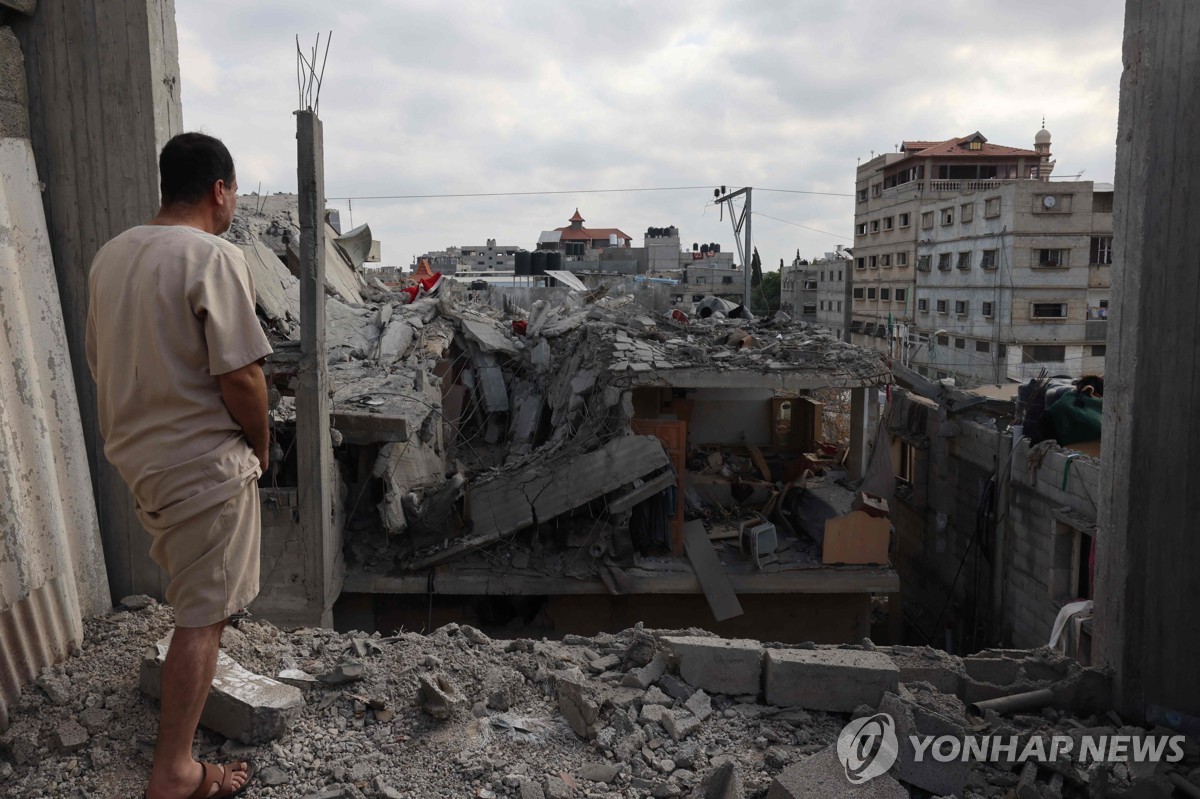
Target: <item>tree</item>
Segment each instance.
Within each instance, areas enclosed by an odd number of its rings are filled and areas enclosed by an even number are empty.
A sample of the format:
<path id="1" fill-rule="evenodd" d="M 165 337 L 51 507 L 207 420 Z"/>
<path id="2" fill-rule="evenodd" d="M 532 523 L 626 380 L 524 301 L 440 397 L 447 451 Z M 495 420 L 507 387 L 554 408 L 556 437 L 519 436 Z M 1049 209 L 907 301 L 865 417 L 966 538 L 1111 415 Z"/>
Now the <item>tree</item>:
<path id="1" fill-rule="evenodd" d="M 752 274 L 751 283 L 752 287 L 758 287 L 762 281 L 763 277 L 761 261 L 756 246 L 753 251 L 752 264 L 751 262 Z"/>
<path id="2" fill-rule="evenodd" d="M 753 310 L 760 312 L 771 312 L 779 309 L 781 293 L 781 272 L 773 271 L 762 276 L 761 282 L 753 294 Z"/>

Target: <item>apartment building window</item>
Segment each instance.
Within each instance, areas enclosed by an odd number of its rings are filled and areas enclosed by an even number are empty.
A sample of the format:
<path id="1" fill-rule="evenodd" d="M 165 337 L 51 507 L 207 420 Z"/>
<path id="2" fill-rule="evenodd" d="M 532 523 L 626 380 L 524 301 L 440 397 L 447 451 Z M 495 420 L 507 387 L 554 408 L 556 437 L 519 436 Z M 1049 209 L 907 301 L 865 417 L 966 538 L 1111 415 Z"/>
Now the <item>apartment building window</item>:
<path id="1" fill-rule="evenodd" d="M 872 195 L 875 197 L 880 197 L 882 192 L 882 182 L 873 184 L 872 189 Z"/>
<path id="2" fill-rule="evenodd" d="M 973 221 L 973 215 L 974 203 L 961 204 L 960 213 L 960 218 L 961 222 L 966 223 Z"/>
<path id="3" fill-rule="evenodd" d="M 864 223 L 859 223 L 856 227 L 856 235 L 865 235 L 867 232 L 867 223 L 863 222 Z"/>
<path id="4" fill-rule="evenodd" d="M 803 290 L 808 291 L 817 290 L 818 286 L 817 281 L 810 279 L 808 279 L 803 282 Z"/>
<path id="5" fill-rule="evenodd" d="M 1068 304 L 1059 302 L 1047 303 L 1038 303 L 1036 302 L 1032 304 L 1031 313 L 1031 318 L 1036 319 L 1063 319 L 1067 318 Z"/>
<path id="6" fill-rule="evenodd" d="M 1113 192 L 1097 192 L 1093 194 L 1093 204 L 1092 211 L 1095 213 L 1113 213 Z"/>
<path id="7" fill-rule="evenodd" d="M 955 348 L 960 349 L 966 349 L 966 339 L 960 338 L 955 338 Z"/>
<path id="8" fill-rule="evenodd" d="M 966 300 L 955 300 L 955 314 L 961 316 L 968 314 L 969 302 Z"/>
<path id="9" fill-rule="evenodd" d="M 867 289 L 867 300 L 875 300 L 877 295 L 876 288 L 872 287 Z"/>
<path id="10" fill-rule="evenodd" d="M 857 189 L 857 201 L 860 203 L 867 201 L 867 188 Z"/>
<path id="11" fill-rule="evenodd" d="M 695 278 L 694 284 L 701 285 L 706 283 L 706 277 L 700 276 Z"/>
<path id="12" fill-rule="evenodd" d="M 861 269 L 865 267 L 865 257 L 859 257 L 856 261 L 856 268 Z"/>
<path id="13" fill-rule="evenodd" d="M 984 214 L 985 218 L 990 218 L 999 217 L 1001 210 L 1001 197 L 995 197 L 987 198 L 984 203 Z"/>
<path id="14" fill-rule="evenodd" d="M 949 343 L 949 335 L 939 335 L 936 337 L 936 341 L 939 346 L 947 346 Z"/>
<path id="15" fill-rule="evenodd" d="M 919 312 L 928 312 L 928 298 L 919 298 L 917 301 L 917 308 Z"/>
<path id="16" fill-rule="evenodd" d="M 869 267 L 873 269 L 878 267 L 878 257 L 873 255 L 869 257 Z"/>
<path id="17" fill-rule="evenodd" d="M 807 303 L 802 306 L 802 313 L 807 315 L 811 315 L 816 313 L 817 309 L 815 303 Z"/>
<path id="18" fill-rule="evenodd" d="M 942 314 L 947 314 L 948 301 L 943 299 L 936 300 L 936 309 L 937 313 Z"/>
<path id="19" fill-rule="evenodd" d="M 891 296 L 891 292 L 890 288 L 880 288 L 879 293 L 879 297 L 881 301 L 886 302 L 890 302 Z"/>
<path id="20" fill-rule="evenodd" d="M 997 354 L 999 358 L 1005 358 L 1007 354 L 1007 349 L 1006 344 L 1002 343 L 998 343 L 997 348 Z"/>
<path id="21" fill-rule="evenodd" d="M 853 289 L 853 299 L 858 300 L 862 300 L 864 296 L 864 289 L 860 287 Z"/>
<path id="22" fill-rule="evenodd" d="M 972 253 L 969 251 L 966 251 L 958 253 L 957 268 L 961 270 L 966 270 L 970 268 L 971 262 L 971 257 Z"/>
<path id="23" fill-rule="evenodd" d="M 922 229 L 932 229 L 934 225 L 934 213 L 930 211 L 922 213 Z"/>
<path id="24" fill-rule="evenodd" d="M 939 253 L 938 269 L 942 271 L 949 271 L 951 267 L 951 257 L 950 253 Z"/>
<path id="25" fill-rule="evenodd" d="M 981 353 L 990 353 L 990 342 L 985 340 L 977 340 L 975 344 L 975 351 Z"/>
<path id="26" fill-rule="evenodd" d="M 1092 357 L 1105 357 L 1106 353 L 1106 345 L 1092 345 L 1090 348 L 1090 353 Z"/>
<path id="27" fill-rule="evenodd" d="M 1091 236 L 1089 263 L 1093 265 L 1112 265 L 1112 236 Z"/>
<path id="28" fill-rule="evenodd" d="M 991 249 L 982 251 L 981 266 L 982 269 L 995 269 L 997 264 L 997 249 Z"/>
<path id="29" fill-rule="evenodd" d="M 727 285 L 733 283 L 733 276 L 722 276 L 722 283 Z"/>
<path id="30" fill-rule="evenodd" d="M 1039 267 L 1051 268 L 1068 266 L 1069 250 L 1060 248 L 1055 248 L 1051 249 L 1038 249 L 1033 251 L 1035 256 L 1035 265 Z"/>
<path id="31" fill-rule="evenodd" d="M 877 218 L 876 220 L 871 220 L 870 225 L 870 233 L 878 233 L 880 230 L 880 222 Z"/>
<path id="32" fill-rule="evenodd" d="M 825 280 L 825 273 L 823 269 L 819 274 L 819 280 L 822 282 L 826 281 Z"/>
<path id="33" fill-rule="evenodd" d="M 895 254 L 895 262 L 896 266 L 901 267 L 907 266 L 907 252 L 899 252 Z"/>
<path id="34" fill-rule="evenodd" d="M 991 318 L 993 315 L 993 302 L 989 301 L 981 302 L 981 312 L 983 317 L 987 318 Z"/>
<path id="35" fill-rule="evenodd" d="M 883 223 L 884 221 L 883 227 L 885 231 L 889 231 L 894 229 L 894 216 L 889 216 L 884 218 Z"/>
<path id="36" fill-rule="evenodd" d="M 905 288 L 896 288 L 894 292 L 895 302 L 905 302 L 907 296 Z"/>
<path id="37" fill-rule="evenodd" d="M 906 228 L 910 226 L 910 215 L 908 212 L 899 214 L 898 226 L 901 228 Z"/>
<path id="38" fill-rule="evenodd" d="M 931 268 L 931 255 L 920 255 L 918 258 L 917 267 L 918 271 L 930 272 Z"/>
<path id="39" fill-rule="evenodd" d="M 837 305 L 837 309 L 836 310 L 840 312 L 843 310 L 843 301 L 838 300 L 836 304 Z"/>
<path id="40" fill-rule="evenodd" d="M 818 306 L 820 311 L 824 311 L 825 309 L 825 301 L 821 300 L 823 301 L 820 301 Z"/>
<path id="41" fill-rule="evenodd" d="M 885 254 L 881 256 L 881 266 L 885 268 L 890 268 L 892 264 L 891 263 L 892 254 Z"/>
<path id="42" fill-rule="evenodd" d="M 1022 363 L 1060 363 L 1065 361 L 1065 345 L 1025 345 L 1022 349 Z"/>

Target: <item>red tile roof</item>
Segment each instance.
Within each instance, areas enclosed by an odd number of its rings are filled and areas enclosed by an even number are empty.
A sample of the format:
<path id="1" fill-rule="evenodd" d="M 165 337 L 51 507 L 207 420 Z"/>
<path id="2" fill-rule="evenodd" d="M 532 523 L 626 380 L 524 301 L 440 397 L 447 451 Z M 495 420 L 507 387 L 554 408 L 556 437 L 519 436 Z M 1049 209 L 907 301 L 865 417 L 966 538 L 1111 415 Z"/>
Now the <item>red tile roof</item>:
<path id="1" fill-rule="evenodd" d="M 573 215 L 568 221 L 573 222 L 582 222 L 586 220 L 580 215 L 580 213 L 577 207 Z"/>
<path id="2" fill-rule="evenodd" d="M 590 229 L 584 228 L 574 229 L 569 227 L 555 228 L 561 233 L 560 240 L 565 241 L 579 241 L 608 240 L 610 234 L 616 234 L 621 240 L 631 240 L 631 236 L 616 228 L 600 228 Z"/>
<path id="3" fill-rule="evenodd" d="M 908 157 L 945 157 L 950 156 L 981 157 L 1023 156 L 1039 158 L 1043 155 L 1035 150 L 991 144 L 980 134 L 976 132 L 967 136 L 955 138 L 939 142 L 913 141 L 905 141 L 902 148 Z M 973 150 L 963 145 L 977 138 L 982 141 L 982 148 Z"/>

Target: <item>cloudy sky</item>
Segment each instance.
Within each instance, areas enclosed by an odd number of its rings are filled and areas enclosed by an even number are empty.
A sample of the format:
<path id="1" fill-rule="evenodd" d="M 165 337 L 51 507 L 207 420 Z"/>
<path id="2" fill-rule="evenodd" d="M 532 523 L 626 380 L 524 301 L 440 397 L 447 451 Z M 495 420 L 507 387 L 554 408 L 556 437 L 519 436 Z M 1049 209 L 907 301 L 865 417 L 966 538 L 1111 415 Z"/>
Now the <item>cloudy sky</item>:
<path id="1" fill-rule="evenodd" d="M 676 225 L 686 243 L 716 241 L 733 250 L 731 226 L 711 204 L 712 189 L 586 194 L 583 190 L 754 185 L 754 241 L 768 268 L 800 251 L 806 258 L 851 242 L 855 164 L 908 139 L 940 140 L 980 130 L 993 143 L 1029 147 L 1045 115 L 1060 173 L 1109 182 L 1113 180 L 1123 0 L 842 0 L 355 0 L 341 4 L 308 0 L 176 0 L 185 125 L 223 138 L 235 155 L 242 190 L 295 190 L 296 33 L 309 48 L 317 32 L 334 31 L 319 108 L 325 127 L 326 193 L 348 222 L 347 197 L 514 192 L 572 192 L 554 195 L 353 201 L 353 222 L 369 222 L 389 264 L 407 265 L 419 252 L 492 239 L 532 249 L 540 231 L 561 226 L 578 205 L 589 226 L 621 228 L 639 244 L 646 227 Z"/>

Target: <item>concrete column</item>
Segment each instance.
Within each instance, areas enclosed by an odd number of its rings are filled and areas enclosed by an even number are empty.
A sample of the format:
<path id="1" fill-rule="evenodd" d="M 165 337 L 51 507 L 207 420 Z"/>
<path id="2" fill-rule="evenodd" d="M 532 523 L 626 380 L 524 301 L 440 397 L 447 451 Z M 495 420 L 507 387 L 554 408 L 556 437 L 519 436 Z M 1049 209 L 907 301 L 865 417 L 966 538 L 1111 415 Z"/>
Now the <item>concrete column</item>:
<path id="1" fill-rule="evenodd" d="M 859 479 L 863 477 L 868 462 L 872 411 L 875 387 L 851 389 L 850 430 L 849 452 L 846 463 L 848 475 L 851 479 Z"/>
<path id="2" fill-rule="evenodd" d="M 182 129 L 178 82 L 178 57 L 173 0 L 43 0 L 37 4 L 17 3 L 33 16 L 7 15 L 25 57 L 31 138 L 39 176 L 45 186 L 43 200 L 96 501 L 109 582 L 115 597 L 138 593 L 161 596 L 165 580 L 148 555 L 149 540 L 134 515 L 131 497 L 120 475 L 104 460 L 98 428 L 95 387 L 86 364 L 84 341 L 88 300 L 87 276 L 94 253 L 108 239 L 153 217 L 159 206 L 157 156 L 163 144 Z"/>
<path id="3" fill-rule="evenodd" d="M 1128 718 L 1161 718 L 1161 710 L 1183 713 L 1200 723 L 1200 680 L 1195 679 L 1200 658 L 1200 537 L 1196 530 L 1200 509 L 1196 488 L 1200 483 L 1200 424 L 1194 417 L 1200 373 L 1200 274 L 1195 267 L 1200 246 L 1200 196 L 1195 189 L 1200 180 L 1200 50 L 1200 4 L 1159 0 L 1127 0 L 1114 201 L 1114 257 L 1103 436 L 1096 596 L 1096 655 L 1114 671 L 1115 705 Z"/>
<path id="4" fill-rule="evenodd" d="M 300 264 L 301 361 L 296 392 L 298 485 L 304 585 L 297 586 L 296 614 L 287 621 L 312 625 L 332 626 L 332 608 L 342 584 L 340 531 L 332 528 L 333 463 L 329 419 L 329 385 L 325 339 L 325 210 L 322 123 L 312 111 L 299 111 L 297 119 L 299 212 L 301 229 Z"/>

